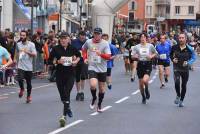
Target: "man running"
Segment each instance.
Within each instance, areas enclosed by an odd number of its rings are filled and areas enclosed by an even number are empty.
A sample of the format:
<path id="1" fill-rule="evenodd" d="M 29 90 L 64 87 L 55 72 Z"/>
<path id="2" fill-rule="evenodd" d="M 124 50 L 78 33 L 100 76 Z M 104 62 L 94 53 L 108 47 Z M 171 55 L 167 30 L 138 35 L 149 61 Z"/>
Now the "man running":
<path id="1" fill-rule="evenodd" d="M 102 112 L 102 110 L 101 106 L 104 96 L 105 92 L 107 69 L 107 60 L 110 60 L 111 54 L 108 42 L 102 39 L 102 29 L 100 28 L 95 28 L 94 31 L 94 37 L 91 39 L 87 40 L 82 49 L 83 53 L 83 56 L 85 63 L 88 63 L 88 70 L 90 82 L 90 88 L 92 96 L 92 101 L 90 105 L 90 108 L 93 109 L 95 108 L 95 104 L 97 97 L 96 92 L 97 84 L 99 88 L 98 101 L 97 112 Z"/>
<path id="2" fill-rule="evenodd" d="M 32 80 L 33 63 L 33 56 L 34 58 L 37 54 L 35 46 L 36 45 L 32 42 L 28 41 L 28 32 L 26 31 L 21 31 L 20 36 L 21 39 L 19 43 L 18 41 L 16 48 L 17 61 L 18 75 L 17 73 L 19 85 L 20 87 L 19 98 L 23 98 L 22 97 L 24 93 L 24 79 L 26 80 L 27 86 L 27 98 L 26 102 L 29 103 L 32 101 L 31 93 L 32 89 L 31 78 Z M 43 62 L 42 60 L 41 62 Z"/>
<path id="3" fill-rule="evenodd" d="M 112 88 L 112 80 L 111 75 L 112 69 L 114 66 L 114 58 L 115 60 L 117 53 L 118 55 L 118 50 L 116 46 L 110 43 L 109 45 L 111 52 L 111 57 L 109 61 L 107 61 L 107 81 L 106 79 L 108 89 L 111 90 Z M 102 40 L 103 39 L 107 41 L 109 40 L 109 35 L 107 34 L 103 34 L 102 36 Z"/>
<path id="4" fill-rule="evenodd" d="M 87 69 L 88 67 L 87 66 L 84 62 L 82 56 L 79 62 L 76 67 L 76 85 L 77 91 L 76 100 L 79 101 L 84 101 L 84 91 L 85 79 L 89 78 L 88 77 L 87 74 L 88 76 Z M 72 41 L 72 46 L 76 48 L 79 51 L 82 53 L 81 51 L 82 49 L 82 47 L 86 40 L 86 33 L 84 31 L 80 31 L 78 35 L 78 38 Z"/>
<path id="5" fill-rule="evenodd" d="M 184 100 L 187 88 L 187 84 L 189 77 L 189 66 L 193 64 L 196 59 L 196 55 L 193 49 L 187 44 L 186 39 L 187 41 L 187 36 L 183 33 L 182 32 L 179 36 L 179 41 L 177 45 L 172 46 L 172 51 L 171 49 L 170 57 L 173 62 L 174 80 L 175 82 L 176 98 L 174 102 L 176 105 L 177 103 L 179 107 L 183 107 L 183 100 Z M 181 81 L 182 83 L 179 82 Z M 180 86 L 181 84 L 181 88 Z"/>
<path id="6" fill-rule="evenodd" d="M 166 87 L 165 86 L 165 82 L 164 84 L 163 75 L 166 83 L 168 82 L 168 80 L 170 73 L 170 57 L 171 45 L 167 42 L 166 41 L 166 36 L 167 35 L 163 34 L 161 35 L 160 36 L 160 44 L 156 46 L 156 49 L 158 53 L 158 60 L 159 76 L 161 84 L 160 88 Z"/>

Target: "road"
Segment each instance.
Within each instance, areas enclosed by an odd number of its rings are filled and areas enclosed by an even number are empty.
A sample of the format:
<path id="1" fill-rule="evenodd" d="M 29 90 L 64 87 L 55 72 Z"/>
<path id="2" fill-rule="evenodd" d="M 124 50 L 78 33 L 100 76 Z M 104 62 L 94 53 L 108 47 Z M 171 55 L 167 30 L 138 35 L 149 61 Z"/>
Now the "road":
<path id="1" fill-rule="evenodd" d="M 170 76 L 169 82 L 164 89 L 159 89 L 160 85 L 158 77 L 158 70 L 153 70 L 151 74 L 150 86 L 149 87 L 152 96 L 146 105 L 141 104 L 141 96 L 138 90 L 138 79 L 134 83 L 130 82 L 130 76 L 125 75 L 124 72 L 123 62 L 121 61 L 116 62 L 113 71 L 113 89 L 106 91 L 104 102 L 103 101 L 104 112 L 100 114 L 90 110 L 89 107 L 91 96 L 88 84 L 86 85 L 85 92 L 85 102 L 79 102 L 75 101 L 76 91 L 74 86 L 71 96 L 71 106 L 75 117 L 67 119 L 67 126 L 63 128 L 59 128 L 58 120 L 62 112 L 62 104 L 60 101 L 57 89 L 54 83 L 50 83 L 46 80 L 42 79 L 33 79 L 33 92 L 32 94 L 33 100 L 31 104 L 25 104 L 25 98 L 19 99 L 17 94 L 18 90 L 18 87 L 7 87 L 0 90 L 0 134 L 68 134 L 134 134 L 182 134 L 199 134 L 200 130 L 200 107 L 199 103 L 200 101 L 199 79 L 200 71 L 199 67 L 200 59 L 195 63 L 195 71 L 190 71 L 190 79 L 188 83 L 188 89 L 184 103 L 185 107 L 181 108 L 177 107 L 173 102 L 176 96 L 174 88 L 173 75 Z"/>

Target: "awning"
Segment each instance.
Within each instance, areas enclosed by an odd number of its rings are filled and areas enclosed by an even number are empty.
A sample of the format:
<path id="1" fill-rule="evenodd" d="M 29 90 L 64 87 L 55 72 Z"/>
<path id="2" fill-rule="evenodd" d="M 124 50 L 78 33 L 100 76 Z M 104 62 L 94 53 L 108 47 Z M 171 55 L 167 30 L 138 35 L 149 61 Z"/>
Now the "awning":
<path id="1" fill-rule="evenodd" d="M 185 20 L 184 23 L 184 25 L 196 26 L 200 26 L 200 21 L 192 20 Z"/>
<path id="2" fill-rule="evenodd" d="M 62 16 L 63 18 L 72 22 L 78 25 L 80 25 L 80 22 L 79 22 L 75 20 L 73 20 L 73 18 L 69 16 L 63 15 Z"/>

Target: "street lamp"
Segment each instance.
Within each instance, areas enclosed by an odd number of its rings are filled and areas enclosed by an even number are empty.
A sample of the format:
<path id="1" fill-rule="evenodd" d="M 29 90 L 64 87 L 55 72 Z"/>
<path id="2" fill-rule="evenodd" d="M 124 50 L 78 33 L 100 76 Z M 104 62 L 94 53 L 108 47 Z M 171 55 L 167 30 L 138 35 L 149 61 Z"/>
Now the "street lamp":
<path id="1" fill-rule="evenodd" d="M 61 19 L 62 15 L 62 4 L 63 0 L 59 0 L 60 4 L 60 14 L 59 21 L 60 25 L 59 28 L 60 32 L 62 29 L 62 25 L 61 21 L 62 17 Z"/>
<path id="2" fill-rule="evenodd" d="M 1 22 L 2 14 L 1 16 L 2 8 L 3 3 L 2 5 L 2 0 L 0 0 L 0 32 L 1 30 Z"/>
<path id="3" fill-rule="evenodd" d="M 81 0 L 79 0 L 80 13 L 80 31 L 82 28 L 82 6 L 83 8 L 82 4 L 83 6 L 83 1 Z"/>

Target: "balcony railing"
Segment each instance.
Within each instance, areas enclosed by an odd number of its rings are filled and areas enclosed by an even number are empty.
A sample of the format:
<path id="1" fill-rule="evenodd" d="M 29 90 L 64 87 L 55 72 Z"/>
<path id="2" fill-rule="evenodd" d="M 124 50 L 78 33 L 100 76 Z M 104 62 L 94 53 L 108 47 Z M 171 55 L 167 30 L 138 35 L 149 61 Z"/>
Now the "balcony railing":
<path id="1" fill-rule="evenodd" d="M 156 14 L 155 17 L 157 18 L 158 17 L 162 17 L 166 19 L 170 19 L 170 14 L 163 14 L 159 13 L 161 14 Z"/>
<path id="2" fill-rule="evenodd" d="M 155 0 L 155 4 L 158 5 L 170 5 L 170 0 Z"/>

